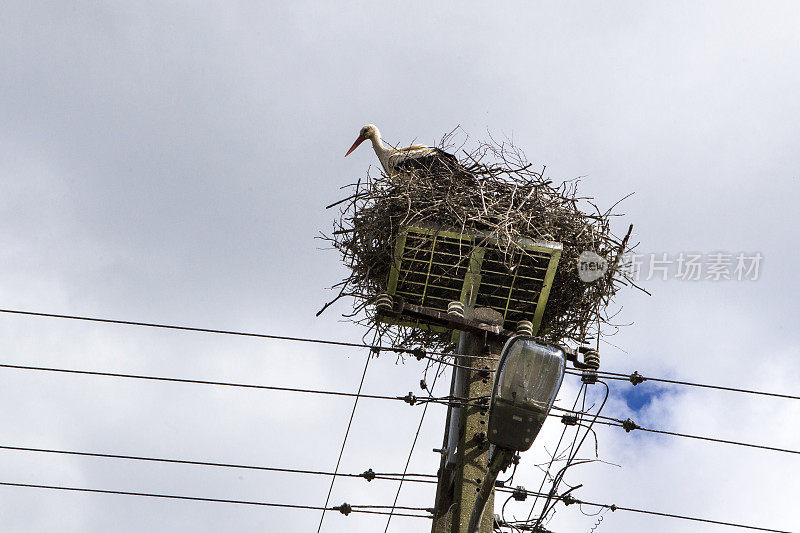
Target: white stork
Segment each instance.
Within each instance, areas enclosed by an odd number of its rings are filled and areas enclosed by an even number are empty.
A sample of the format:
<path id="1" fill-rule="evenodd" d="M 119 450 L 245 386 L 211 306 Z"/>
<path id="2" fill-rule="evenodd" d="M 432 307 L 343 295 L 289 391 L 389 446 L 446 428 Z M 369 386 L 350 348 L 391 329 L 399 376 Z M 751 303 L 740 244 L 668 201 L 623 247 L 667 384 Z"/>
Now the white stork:
<path id="1" fill-rule="evenodd" d="M 375 125 L 369 124 L 361 129 L 358 137 L 352 146 L 345 155 L 345 157 L 351 153 L 364 141 L 368 139 L 372 141 L 373 148 L 386 174 L 390 177 L 395 177 L 404 172 L 419 171 L 430 173 L 439 173 L 450 174 L 459 168 L 456 157 L 437 148 L 421 145 L 414 145 L 404 148 L 397 149 L 384 145 L 379 130 Z"/>

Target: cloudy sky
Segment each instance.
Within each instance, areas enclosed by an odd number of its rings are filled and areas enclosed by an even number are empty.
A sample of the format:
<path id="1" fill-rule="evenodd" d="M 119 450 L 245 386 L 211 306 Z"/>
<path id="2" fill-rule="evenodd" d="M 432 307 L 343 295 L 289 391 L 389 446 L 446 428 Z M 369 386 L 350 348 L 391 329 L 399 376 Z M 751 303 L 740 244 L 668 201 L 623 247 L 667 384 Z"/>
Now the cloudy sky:
<path id="1" fill-rule="evenodd" d="M 333 214 L 323 207 L 341 197 L 340 187 L 363 175 L 377 161 L 368 147 L 342 158 L 364 123 L 376 123 L 389 141 L 432 143 L 459 124 L 475 138 L 506 134 L 556 181 L 583 176 L 582 190 L 606 207 L 627 194 L 619 230 L 634 222 L 643 253 L 763 254 L 758 280 L 641 280 L 652 295 L 620 293 L 626 327 L 601 350 L 604 369 L 797 394 L 800 371 L 796 334 L 798 285 L 795 204 L 799 194 L 800 55 L 797 6 L 789 2 L 549 3 L 402 3 L 224 2 L 6 2 L 0 13 L 0 307 L 355 341 L 364 331 L 339 319 L 344 303 L 315 318 L 344 269 L 315 236 L 331 227 Z M 333 470 L 353 402 L 344 398 L 0 369 L 0 444 L 324 470 Z M 0 316 L 0 362 L 355 392 L 367 354 L 363 350 L 5 315 Z M 611 463 L 575 467 L 567 479 L 586 500 L 790 530 L 800 529 L 794 507 L 799 456 L 602 428 L 597 429 L 600 457 Z M 0 520 L 5 531 L 316 531 L 320 512 L 0 487 Z M 0 481 L 322 506 L 328 489 L 326 477 L 0 451 Z M 624 382 L 615 382 L 604 415 L 635 418 L 641 425 L 799 450 L 798 401 L 645 384 L 635 395 Z M 422 410 L 399 402 L 361 400 L 342 461 L 341 472 L 402 471 Z M 383 354 L 367 370 L 364 392 L 394 395 L 417 391 L 424 365 Z M 728 529 L 616 511 L 605 515 L 598 531 L 707 531 Z M 330 503 L 391 505 L 394 482 L 344 479 L 337 482 Z M 435 473 L 445 408 L 429 407 L 409 471 Z M 561 427 L 551 420 L 520 466 L 515 482 L 535 491 L 542 476 L 535 466 L 555 444 Z M 322 527 L 326 533 L 383 531 L 386 517 L 329 513 Z M 547 527 L 555 531 L 588 531 L 598 519 L 561 505 Z M 434 487 L 409 485 L 402 489 L 399 504 L 426 507 L 433 503 Z M 426 520 L 393 518 L 389 531 L 428 531 Z M 506 516 L 527 517 L 531 502 L 510 503 Z M 569 377 L 560 392 L 564 402 L 574 397 L 577 383 Z M 447 375 L 436 388 L 445 395 Z"/>

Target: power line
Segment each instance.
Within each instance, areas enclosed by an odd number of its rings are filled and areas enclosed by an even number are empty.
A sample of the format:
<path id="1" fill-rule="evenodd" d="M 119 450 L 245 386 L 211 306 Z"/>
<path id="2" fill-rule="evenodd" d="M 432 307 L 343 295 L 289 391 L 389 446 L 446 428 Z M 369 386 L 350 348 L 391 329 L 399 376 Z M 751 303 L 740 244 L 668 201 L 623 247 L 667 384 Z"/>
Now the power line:
<path id="1" fill-rule="evenodd" d="M 411 354 L 420 358 L 424 357 L 451 366 L 459 366 L 449 362 L 429 357 L 429 355 L 449 356 L 453 354 L 438 352 L 428 352 L 420 349 L 402 348 L 349 342 L 258 333 L 110 319 L 6 309 L 0 309 L 2 313 L 21 315 L 157 328 L 175 330 L 240 336 L 370 349 L 376 351 L 380 350 Z M 2 364 L 0 367 L 142 379 L 289 391 L 348 396 L 398 400 L 403 398 L 386 396 L 345 393 L 340 392 L 255 385 L 161 377 L 23 366 Z M 178 499 L 313 509 L 318 510 L 341 510 L 337 507 L 329 508 L 270 503 L 129 492 L 0 482 L 0 485 L 143 496 Z M 641 376 L 636 372 L 630 375 L 611 372 L 599 371 L 610 379 L 631 381 L 635 385 L 637 380 L 647 380 L 673 384 L 800 400 L 800 396 L 676 380 Z M 656 433 L 788 453 L 800 454 L 800 451 L 761 445 L 640 427 L 634 424 L 634 429 Z M 193 464 L 205 464 L 209 466 L 230 466 L 244 468 L 268 469 L 268 467 L 249 467 L 245 465 L 228 465 L 189 461 L 121 456 L 37 449 L 27 449 L 31 451 L 51 451 L 55 453 L 72 453 L 78 455 L 89 455 Z M 780 531 L 751 526 L 622 507 L 613 506 L 617 509 L 650 514 L 767 531 Z M 627 421 L 600 416 L 612 422 L 597 421 L 602 424 L 626 428 Z M 587 502 L 580 502 L 589 505 L 613 508 L 606 505 Z M 371 512 L 354 508 L 352 512 Z M 18 449 L 22 448 L 0 446 L 6 449 Z M 399 516 L 417 516 L 395 513 Z M 377 514 L 392 514 L 390 511 Z"/>
<path id="2" fill-rule="evenodd" d="M 538 519 L 534 525 L 540 525 L 550 511 L 555 505 L 559 498 L 557 498 L 549 507 L 549 503 L 556 494 L 558 486 L 575 459 L 580 448 L 592 429 L 592 427 L 599 417 L 608 399 L 610 392 L 608 385 L 602 381 L 597 381 L 605 387 L 605 393 L 601 404 L 591 421 L 579 443 L 575 446 L 575 442 L 581 430 L 576 429 L 575 438 L 573 441 L 573 445 L 565 465 L 555 476 L 550 490 Z M 584 387 L 583 404 L 585 407 L 587 389 Z M 583 464 L 585 462 L 579 461 L 573 465 Z M 580 415 L 584 414 L 583 407 Z M 576 487 L 569 489 L 573 491 Z M 560 499 L 564 498 L 563 494 Z"/>
<path id="3" fill-rule="evenodd" d="M 613 511 L 618 510 L 643 514 L 673 518 L 698 522 L 714 524 L 768 532 L 775 533 L 791 533 L 790 531 L 784 530 L 780 530 L 749 525 L 738 523 L 715 520 L 676 514 L 660 512 L 655 511 L 618 506 L 612 506 L 605 504 L 601 504 L 583 501 L 578 501 L 582 504 L 592 506 L 609 508 Z"/>
<path id="4" fill-rule="evenodd" d="M 118 459 L 151 462 L 227 468 L 314 475 L 335 476 L 358 478 L 363 478 L 369 481 L 376 479 L 395 481 L 404 474 L 375 472 L 370 469 L 360 474 L 352 473 L 338 473 L 314 470 L 230 463 L 170 458 L 115 454 L 106 453 L 17 446 L 6 445 L 0 444 L 1 450 L 54 454 L 112 459 Z M 434 474 L 420 474 L 412 473 L 404 476 L 418 478 L 436 478 Z M 435 483 L 434 479 L 408 479 L 409 481 L 427 483 Z"/>
<path id="5" fill-rule="evenodd" d="M 331 495 L 341 461 L 352 424 L 365 379 L 368 367 L 372 357 L 372 353 L 368 353 L 360 381 L 357 394 L 355 398 L 351 412 L 334 471 L 326 498 L 325 503 L 325 507 L 322 508 L 322 512 L 318 526 L 317 533 L 320 532 Z"/>
<path id="6" fill-rule="evenodd" d="M 597 373 L 602 377 L 619 381 L 627 381 L 631 383 L 635 386 L 645 381 L 650 381 L 694 387 L 757 395 L 788 399 L 800 400 L 800 396 L 780 393 L 710 384 L 705 384 L 687 381 L 653 377 L 640 375 L 638 371 L 628 374 L 598 370 Z M 583 373 L 568 370 L 567 373 L 580 376 Z"/>
<path id="7" fill-rule="evenodd" d="M 135 326 L 183 331 L 239 336 L 276 340 L 311 343 L 345 347 L 368 348 L 374 352 L 387 351 L 412 355 L 419 359 L 425 358 L 451 366 L 458 367 L 458 364 L 433 357 L 435 355 L 446 357 L 453 356 L 451 353 L 431 351 L 427 351 L 419 347 L 415 348 L 407 348 L 341 341 L 270 334 L 185 326 L 156 323 L 81 316 L 8 309 L 0 309 L 0 313 L 28 316 L 52 318 L 110 324 Z M 481 356 L 470 356 L 474 358 L 486 358 Z"/>
<path id="8" fill-rule="evenodd" d="M 375 348 L 385 350 L 396 350 L 394 348 L 341 341 L 307 338 L 230 330 L 215 329 L 145 322 L 123 320 L 92 317 L 27 311 L 7 309 L 0 309 L 0 313 L 51 318 L 55 318 L 82 321 L 111 324 L 136 326 L 165 329 L 238 336 L 252 337 L 276 340 L 292 341 L 361 348 Z M 397 348 L 401 352 L 411 352 L 411 349 Z"/>
<path id="9" fill-rule="evenodd" d="M 723 521 L 664 512 L 621 506 L 614 504 L 605 504 L 581 500 L 576 498 L 569 494 L 564 494 L 555 498 L 567 505 L 577 504 L 605 508 L 614 511 L 624 511 L 663 517 L 693 521 L 727 526 L 774 533 L 793 533 L 789 531 L 774 529 L 732 522 Z M 543 494 L 534 491 L 529 491 L 522 488 L 513 489 L 509 488 L 497 489 L 506 492 L 522 492 L 527 495 L 538 496 Z M 518 525 L 531 523 L 531 520 L 510 522 L 509 525 Z"/>
<path id="10" fill-rule="evenodd" d="M 233 504 L 311 510 L 325 510 L 338 511 L 345 515 L 351 512 L 386 515 L 389 511 L 381 511 L 377 509 L 388 509 L 390 506 L 377 506 L 344 504 L 326 508 L 315 506 L 247 500 L 226 499 L 167 494 L 99 489 L 22 483 L 0 482 L 0 486 L 18 487 L 91 493 L 147 497 L 165 499 L 182 500 Z M 430 518 L 429 514 L 425 515 L 402 513 L 394 513 L 398 516 L 425 518 Z M 428 511 L 426 508 L 404 507 L 404 510 Z"/>
<path id="11" fill-rule="evenodd" d="M 638 426 L 633 429 L 649 432 L 687 438 L 720 443 L 778 452 L 794 454 L 800 454 L 800 451 L 758 444 L 748 443 L 698 435 L 687 434 L 656 429 L 640 427 Z M 626 428 L 626 421 L 616 421 L 620 424 L 612 424 L 606 423 L 606 425 L 616 425 L 619 427 Z"/>
<path id="12" fill-rule="evenodd" d="M 483 401 L 484 398 L 433 397 L 425 398 L 420 398 L 410 393 L 404 396 L 395 396 L 345 392 L 328 390 L 252 384 L 157 376 L 71 369 L 0 363 L 0 368 L 40 371 L 71 374 L 157 381 L 232 387 L 287 392 L 304 393 L 359 398 L 401 401 L 413 406 L 421 404 L 434 403 L 445 405 L 455 404 L 462 405 L 468 405 L 470 401 Z"/>
<path id="13" fill-rule="evenodd" d="M 530 520 L 541 492 L 541 491 L 549 476 L 550 471 L 558 453 L 562 441 L 566 433 L 568 425 L 564 424 L 560 437 L 545 471 L 537 493 L 532 504 L 527 518 Z M 581 394 L 586 386 L 586 384 L 582 383 L 574 402 L 572 409 L 574 411 L 581 396 Z M 579 431 L 577 428 L 575 432 Z"/>
<path id="14" fill-rule="evenodd" d="M 599 415 L 597 423 L 600 424 L 615 427 L 620 427 L 629 432 L 637 430 L 674 436 L 701 440 L 746 447 L 793 454 L 800 454 L 800 451 L 775 447 L 766 445 L 742 442 L 729 440 L 706 436 L 681 433 L 664 430 L 642 427 L 637 424 L 630 418 L 624 420 L 617 418 Z M 552 409 L 567 413 L 573 413 L 572 411 L 553 405 Z M 560 416 L 549 412 L 547 416 Z"/>
<path id="15" fill-rule="evenodd" d="M 400 494 L 413 453 L 427 412 L 428 404 L 427 402 L 423 409 L 415 435 L 413 439 L 405 465 L 403 474 L 400 479 L 393 503 L 385 528 L 384 533 L 388 531 L 396 504 Z M 428 396 L 431 398 L 441 371 L 441 362 L 438 369 L 436 370 L 432 384 L 428 392 Z"/>
<path id="16" fill-rule="evenodd" d="M 196 332 L 251 337 L 277 340 L 314 343 L 347 347 L 366 348 L 382 351 L 389 351 L 414 355 L 421 358 L 427 358 L 451 366 L 459 366 L 454 363 L 428 357 L 429 355 L 453 356 L 449 353 L 423 350 L 419 348 L 406 348 L 323 339 L 308 338 L 260 333 L 186 326 L 81 316 L 8 309 L 0 309 L 0 313 L 39 317 L 54 318 L 112 324 L 137 326 Z M 629 374 L 601 371 L 597 373 L 618 380 L 644 380 L 744 393 L 791 399 L 800 399 L 800 396 L 724 386 L 698 383 L 678 380 L 642 376 L 636 372 Z M 483 356 L 462 356 L 485 359 L 490 358 Z M 566 371 L 571 374 L 580 375 L 581 373 Z"/>
<path id="17" fill-rule="evenodd" d="M 161 458 L 92 452 L 86 452 L 4 445 L 0 445 L 0 449 L 17 451 L 62 454 L 67 455 L 120 459 L 229 468 L 331 476 L 336 475 L 344 477 L 361 477 L 369 480 L 374 475 L 373 479 L 396 480 L 401 476 L 405 476 L 405 481 L 423 483 L 436 483 L 431 479 L 412 479 L 412 477 L 422 477 L 433 478 L 437 476 L 430 474 L 408 474 L 372 472 L 368 471 L 361 474 L 349 473 L 337 473 L 322 471 L 216 462 L 167 458 Z M 764 531 L 782 531 L 745 525 L 660 512 L 588 502 L 579 502 L 589 505 L 598 506 L 640 513 L 740 527 Z M 202 501 L 213 501 L 259 505 L 259 502 L 251 502 L 165 495 L 153 495 L 157 497 L 184 499 L 192 499 Z M 148 494 L 122 492 L 118 491 L 103 491 L 91 489 L 75 489 L 67 487 L 62 490 L 75 490 L 87 492 L 98 492 L 147 496 Z M 538 497 L 548 497 L 547 493 L 525 490 L 526 494 Z M 0 485 L 23 486 L 30 486 L 44 488 L 52 488 L 47 486 L 7 483 L 0 483 Z M 604 423 L 616 427 L 622 427 L 613 422 L 622 422 L 617 419 L 601 416 L 612 421 Z M 517 489 L 498 487 L 498 491 L 512 493 Z M 323 508 L 304 506 L 313 509 L 320 510 Z M 339 510 L 336 506 L 327 510 Z M 390 511 L 380 514 L 392 515 Z M 274 506 L 283 506 L 281 503 Z M 559 501 L 562 497 L 556 497 Z"/>
<path id="18" fill-rule="evenodd" d="M 394 400 L 403 400 L 404 397 L 323 390 L 286 387 L 228 382 L 192 379 L 108 372 L 33 366 L 8 364 L 0 363 L 0 368 L 41 371 L 72 374 L 121 378 L 168 382 L 196 384 L 277 391 L 305 393 L 351 397 L 360 397 L 373 399 Z"/>

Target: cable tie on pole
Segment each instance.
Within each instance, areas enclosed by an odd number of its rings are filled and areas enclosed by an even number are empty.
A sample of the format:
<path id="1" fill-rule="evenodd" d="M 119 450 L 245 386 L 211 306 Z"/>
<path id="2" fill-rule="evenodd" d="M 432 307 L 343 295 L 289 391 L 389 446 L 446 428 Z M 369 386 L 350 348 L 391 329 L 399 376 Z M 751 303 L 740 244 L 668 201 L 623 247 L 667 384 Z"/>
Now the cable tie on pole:
<path id="1" fill-rule="evenodd" d="M 367 482 L 371 482 L 376 476 L 375 472 L 370 468 L 359 476 L 365 478 Z"/>
<path id="2" fill-rule="evenodd" d="M 638 371 L 634 371 L 630 376 L 629 379 L 631 383 L 635 386 L 647 380 L 648 379 L 638 373 Z"/>
<path id="3" fill-rule="evenodd" d="M 348 515 L 352 512 L 352 508 L 350 504 L 346 503 L 344 503 L 340 505 L 333 508 L 335 510 L 337 510 L 342 514 L 346 516 Z"/>
<path id="4" fill-rule="evenodd" d="M 622 423 L 621 427 L 628 433 L 636 429 L 642 429 L 630 418 L 629 418 L 622 422 Z"/>
<path id="5" fill-rule="evenodd" d="M 481 406 L 488 406 L 490 402 L 490 398 L 488 397 L 480 397 L 474 399 L 476 405 Z"/>

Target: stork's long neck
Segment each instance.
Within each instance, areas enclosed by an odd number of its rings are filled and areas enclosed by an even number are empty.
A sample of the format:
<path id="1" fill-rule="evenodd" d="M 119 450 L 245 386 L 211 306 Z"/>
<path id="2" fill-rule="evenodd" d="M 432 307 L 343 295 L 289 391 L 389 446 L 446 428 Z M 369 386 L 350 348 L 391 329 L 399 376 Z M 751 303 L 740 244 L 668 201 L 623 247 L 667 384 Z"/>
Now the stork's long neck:
<path id="1" fill-rule="evenodd" d="M 390 172 L 388 161 L 390 156 L 396 150 L 384 144 L 381 137 L 380 132 L 376 129 L 374 134 L 371 138 L 373 148 L 383 168 L 387 175 L 391 173 Z"/>

